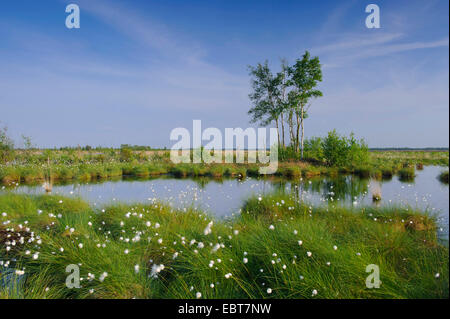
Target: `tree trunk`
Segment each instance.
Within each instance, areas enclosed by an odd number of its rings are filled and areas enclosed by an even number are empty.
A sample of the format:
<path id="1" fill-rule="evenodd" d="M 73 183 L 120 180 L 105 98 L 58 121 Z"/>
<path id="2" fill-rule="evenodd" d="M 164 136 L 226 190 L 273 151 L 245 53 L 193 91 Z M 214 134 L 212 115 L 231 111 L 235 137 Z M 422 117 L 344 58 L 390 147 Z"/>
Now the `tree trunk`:
<path id="1" fill-rule="evenodd" d="M 285 147 L 285 135 L 284 122 L 283 113 L 281 113 L 281 122 L 282 138 L 282 144 L 284 150 Z"/>
<path id="2" fill-rule="evenodd" d="M 293 122 L 293 111 L 291 110 L 289 111 L 288 122 L 289 126 L 290 140 L 291 146 L 295 146 L 293 144 L 295 141 L 294 135 Z"/>
<path id="3" fill-rule="evenodd" d="M 300 147 L 299 143 L 300 137 L 299 139 L 300 134 L 299 132 L 300 128 L 299 113 L 297 109 L 296 112 L 296 120 L 297 124 L 296 133 L 296 146 L 295 148 L 297 153 L 301 152 L 300 151 L 299 147 Z"/>
<path id="4" fill-rule="evenodd" d="M 305 106 L 301 105 L 301 131 L 302 129 L 301 136 L 301 160 L 303 160 L 304 148 L 304 107 Z"/>
<path id="5" fill-rule="evenodd" d="M 279 131 L 278 118 L 276 118 L 276 127 L 277 131 L 278 143 L 277 147 L 281 146 L 280 145 L 280 138 Z"/>

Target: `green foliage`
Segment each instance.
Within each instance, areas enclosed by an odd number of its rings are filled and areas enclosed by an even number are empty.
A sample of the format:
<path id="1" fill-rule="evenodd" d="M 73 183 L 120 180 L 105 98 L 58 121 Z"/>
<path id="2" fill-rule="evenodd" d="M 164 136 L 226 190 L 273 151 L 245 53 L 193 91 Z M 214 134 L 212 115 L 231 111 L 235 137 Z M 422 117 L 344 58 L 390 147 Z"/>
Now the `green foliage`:
<path id="1" fill-rule="evenodd" d="M 312 137 L 314 138 L 307 139 L 305 140 L 304 145 L 304 156 L 306 160 L 310 159 L 321 162 L 325 159 L 323 144 L 323 142 L 322 138 L 318 137 Z"/>
<path id="2" fill-rule="evenodd" d="M 269 124 L 273 121 L 277 121 L 278 118 L 282 110 L 277 103 L 281 91 L 278 86 L 279 85 L 279 81 L 278 77 L 273 75 L 268 65 L 267 61 L 263 64 L 258 63 L 256 67 L 249 66 L 249 72 L 252 77 L 252 85 L 253 91 L 249 96 L 254 106 L 249 110 L 248 114 L 251 115 L 251 122 L 258 122 L 262 125 L 265 126 Z"/>
<path id="3" fill-rule="evenodd" d="M 14 143 L 7 133 L 8 133 L 7 127 L 3 127 L 2 129 L 0 126 L 0 164 L 4 164 L 14 159 Z"/>
<path id="4" fill-rule="evenodd" d="M 26 150 L 30 150 L 34 148 L 34 146 L 32 142 L 32 138 L 28 136 L 22 135 L 22 139 L 23 141 L 24 147 Z"/>
<path id="5" fill-rule="evenodd" d="M 293 146 L 289 146 L 285 147 L 280 146 L 278 149 L 278 160 L 280 161 L 299 160 L 300 158 L 299 154 L 297 152 L 294 148 Z"/>
<path id="6" fill-rule="evenodd" d="M 281 71 L 274 75 L 270 69 L 267 61 L 263 64 L 259 63 L 256 67 L 249 66 L 250 75 L 252 78 L 252 92 L 249 97 L 253 104 L 248 113 L 251 117 L 251 122 L 257 122 L 265 126 L 275 122 L 279 137 L 277 143 L 285 148 L 285 135 L 284 124 L 288 124 L 292 150 L 298 153 L 301 144 L 303 147 L 304 132 L 304 124 L 303 120 L 308 117 L 308 111 L 311 99 L 322 96 L 322 92 L 316 89 L 317 84 L 322 81 L 322 76 L 321 65 L 318 57 L 311 58 L 307 50 L 301 59 L 297 59 L 293 66 L 289 66 L 285 60 L 282 60 L 281 67 Z M 288 158 L 292 158 L 289 152 L 284 154 Z M 301 158 L 303 158 L 303 148 L 302 149 Z"/>
<path id="7" fill-rule="evenodd" d="M 289 72 L 290 78 L 288 83 L 294 87 L 295 96 L 298 103 L 305 105 L 308 103 L 311 98 L 319 97 L 323 95 L 320 90 L 315 89 L 318 83 L 322 81 L 322 76 L 321 65 L 318 57 L 311 58 L 310 54 L 307 50 L 301 59 L 297 59 L 295 64 L 289 68 Z"/>
<path id="8" fill-rule="evenodd" d="M 125 148 L 130 149 L 134 151 L 149 151 L 153 149 L 149 146 L 133 145 L 126 144 L 122 144 L 120 148 Z"/>
<path id="9" fill-rule="evenodd" d="M 120 160 L 124 162 L 128 162 L 132 161 L 134 157 L 131 149 L 127 147 L 122 147 L 120 150 Z"/>
<path id="10" fill-rule="evenodd" d="M 332 166 L 354 166 L 367 164 L 369 160 L 369 150 L 367 145 L 363 140 L 357 141 L 352 133 L 349 138 L 340 135 L 334 130 L 329 132 L 327 136 L 323 141 L 323 152 L 325 161 Z"/>
<path id="11" fill-rule="evenodd" d="M 343 166 L 347 164 L 348 152 L 348 144 L 346 138 L 341 136 L 334 130 L 329 132 L 327 136 L 323 142 L 323 151 L 326 162 L 330 165 L 339 166 Z"/>
<path id="12" fill-rule="evenodd" d="M 65 148 L 64 150 L 46 149 L 35 149 L 31 151 L 18 149 L 7 165 L 0 164 L 0 183 L 7 185 L 18 182 L 25 183 L 41 183 L 50 170 L 55 183 L 74 181 L 96 181 L 101 178 L 109 178 L 121 176 L 147 177 L 169 173 L 178 177 L 189 177 L 204 176 L 241 178 L 250 175 L 260 177 L 258 165 L 250 164 L 235 164 L 231 165 L 217 164 L 206 165 L 200 164 L 174 165 L 169 159 L 169 152 L 154 150 L 144 153 L 137 151 L 126 152 L 129 161 L 124 161 L 120 150 L 109 148 L 97 149 L 89 151 L 73 148 Z M 303 177 L 310 177 L 318 175 L 334 175 L 342 173 L 350 173 L 364 177 L 371 176 L 378 178 L 390 178 L 404 167 L 412 167 L 419 163 L 426 165 L 439 165 L 448 167 L 448 151 L 373 151 L 366 153 L 366 145 L 351 138 L 347 138 L 351 159 L 344 162 L 343 166 L 329 166 L 324 153 L 324 138 L 313 138 L 305 140 L 305 149 L 306 161 L 300 161 L 300 156 L 291 145 L 284 148 L 279 146 L 279 164 L 277 175 L 289 177 L 297 176 L 299 170 L 295 167 L 300 168 Z M 47 165 L 50 158 L 50 167 Z"/>
<path id="13" fill-rule="evenodd" d="M 353 133 L 351 133 L 349 139 L 347 139 L 348 147 L 348 163 L 352 166 L 364 164 L 367 164 L 369 161 L 369 149 L 367 143 L 363 140 L 365 139 L 356 140 L 356 139 Z"/>

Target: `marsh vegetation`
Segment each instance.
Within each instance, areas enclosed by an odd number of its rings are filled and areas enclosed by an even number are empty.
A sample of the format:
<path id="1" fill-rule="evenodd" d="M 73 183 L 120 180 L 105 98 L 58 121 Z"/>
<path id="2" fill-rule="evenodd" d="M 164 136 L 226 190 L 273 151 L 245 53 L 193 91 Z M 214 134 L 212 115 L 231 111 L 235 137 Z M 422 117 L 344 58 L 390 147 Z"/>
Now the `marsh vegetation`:
<path id="1" fill-rule="evenodd" d="M 448 298 L 448 249 L 437 242 L 435 217 L 417 211 L 397 208 L 381 209 L 363 207 L 352 210 L 336 207 L 332 209 L 316 207 L 294 201 L 291 197 L 275 194 L 269 196 L 249 198 L 242 208 L 242 214 L 230 220 L 218 220 L 201 211 L 189 209 L 180 211 L 161 204 L 141 205 L 129 205 L 117 204 L 97 209 L 80 200 L 52 195 L 32 196 L 11 194 L 0 197 L 0 205 L 2 225 L 0 231 L 2 271 L 0 281 L 10 283 L 0 288 L 0 296 L 4 298 L 442 298 Z M 369 289 L 365 287 L 366 267 L 370 264 L 380 265 L 382 285 L 379 289 Z M 81 289 L 66 289 L 65 282 L 67 274 L 64 270 L 68 264 L 80 265 Z"/>
<path id="2" fill-rule="evenodd" d="M 175 165 L 169 161 L 169 152 L 164 150 L 146 151 L 135 151 L 127 150 L 127 157 L 123 156 L 123 150 L 107 149 L 88 150 L 79 149 L 61 150 L 35 150 L 28 152 L 21 150 L 16 150 L 14 160 L 0 166 L 0 180 L 2 184 L 43 182 L 47 174 L 54 181 L 89 181 L 120 176 L 129 176 L 144 177 L 168 174 L 179 177 L 198 176 L 233 177 L 241 177 L 258 175 L 258 165 L 254 164 L 183 164 Z M 396 174 L 408 180 L 414 179 L 416 164 L 448 166 L 448 152 L 368 152 L 363 156 L 367 158 L 364 165 L 359 165 L 350 159 L 360 157 L 359 151 L 353 153 L 351 140 L 342 137 L 341 140 L 347 141 L 342 151 L 337 151 L 335 155 L 324 157 L 322 152 L 330 152 L 329 148 L 315 147 L 311 150 L 305 146 L 305 161 L 287 160 L 281 161 L 276 175 L 290 178 L 295 177 L 329 176 L 338 174 L 349 173 L 364 177 L 373 177 L 378 179 L 389 178 Z M 311 144 L 308 139 L 304 145 Z M 50 164 L 51 172 L 47 169 Z"/>

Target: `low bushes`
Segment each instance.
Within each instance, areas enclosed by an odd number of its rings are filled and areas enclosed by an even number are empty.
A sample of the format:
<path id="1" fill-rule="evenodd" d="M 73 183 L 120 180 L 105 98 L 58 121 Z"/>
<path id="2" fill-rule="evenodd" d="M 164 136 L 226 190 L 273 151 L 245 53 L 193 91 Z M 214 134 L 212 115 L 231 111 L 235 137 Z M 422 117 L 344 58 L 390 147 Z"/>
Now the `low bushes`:
<path id="1" fill-rule="evenodd" d="M 357 141 L 352 133 L 349 138 L 340 135 L 334 130 L 330 132 L 323 142 L 323 151 L 325 160 L 329 165 L 338 166 L 353 166 L 367 164 L 369 160 L 369 150 L 367 144 L 362 140 Z"/>

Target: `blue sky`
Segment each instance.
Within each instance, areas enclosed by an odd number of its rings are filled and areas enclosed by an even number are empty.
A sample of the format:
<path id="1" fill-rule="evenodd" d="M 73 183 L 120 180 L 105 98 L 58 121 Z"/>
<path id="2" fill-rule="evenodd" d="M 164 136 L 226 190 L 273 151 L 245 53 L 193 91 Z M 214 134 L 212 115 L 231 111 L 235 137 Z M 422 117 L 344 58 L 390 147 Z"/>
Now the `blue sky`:
<path id="1" fill-rule="evenodd" d="M 322 136 L 334 128 L 345 134 L 352 132 L 365 139 L 371 147 L 405 146 L 410 147 L 449 146 L 449 4 L 447 0 L 397 1 L 231 1 L 131 1 L 105 0 L 42 1 L 8 0 L 1 3 L 0 15 L 0 123 L 6 125 L 20 147 L 20 134 L 31 136 L 35 144 L 42 147 L 70 145 L 115 146 L 125 143 L 161 147 L 174 145 L 169 139 L 170 130 L 177 127 L 192 128 L 192 119 L 201 119 L 204 127 L 249 127 L 250 87 L 247 66 L 269 59 L 274 71 L 278 70 L 280 58 L 286 58 L 291 63 L 307 50 L 319 57 L 323 65 L 323 82 L 319 85 L 325 96 L 314 101 L 305 127 L 307 136 Z M 65 26 L 65 6 L 70 3 L 78 4 L 81 11 L 81 28 L 68 30 Z M 381 29 L 367 29 L 365 8 L 368 3 L 376 3 L 381 9 Z"/>

